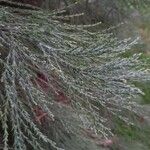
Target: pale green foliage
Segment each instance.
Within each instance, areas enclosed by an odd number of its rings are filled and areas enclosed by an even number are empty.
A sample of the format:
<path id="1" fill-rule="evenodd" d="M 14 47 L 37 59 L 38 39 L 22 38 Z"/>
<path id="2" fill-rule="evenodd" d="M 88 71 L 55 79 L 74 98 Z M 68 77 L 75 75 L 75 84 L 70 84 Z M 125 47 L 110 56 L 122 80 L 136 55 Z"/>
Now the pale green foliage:
<path id="1" fill-rule="evenodd" d="M 120 4 L 125 7 L 129 9 L 130 7 L 130 9 L 135 8 L 139 8 L 137 9 L 144 7 L 149 7 L 150 5 L 150 0 L 141 0 L 143 1 L 139 0 L 117 0 L 119 4 Z"/>
<path id="2" fill-rule="evenodd" d="M 122 58 L 121 54 L 125 52 L 138 42 L 139 38 L 131 38 L 123 40 L 119 40 L 110 33 L 105 31 L 91 32 L 84 28 L 88 26 L 76 26 L 58 22 L 52 19 L 56 15 L 48 12 L 23 10 L 0 7 L 0 54 L 7 53 L 7 55 L 0 58 L 1 72 L 1 82 L 2 88 L 0 92 L 0 112 L 4 143 L 4 149 L 8 150 L 8 145 L 9 127 L 13 131 L 14 147 L 15 150 L 27 150 L 27 143 L 35 150 L 55 149 L 59 150 L 64 149 L 71 150 L 73 143 L 61 142 L 69 139 L 66 134 L 74 135 L 86 141 L 82 133 L 84 130 L 89 129 L 102 138 L 113 137 L 113 132 L 108 124 L 112 117 L 116 116 L 128 124 L 133 124 L 128 115 L 132 112 L 139 116 L 141 107 L 138 105 L 135 98 L 138 94 L 143 94 L 142 91 L 134 86 L 131 81 L 141 80 L 145 81 L 149 80 L 149 72 L 143 68 L 141 69 L 142 64 L 139 60 L 139 54 L 135 55 L 129 58 Z M 48 115 L 47 129 L 45 130 L 34 120 L 36 115 L 32 109 L 37 105 L 41 107 Z M 48 78 L 48 92 L 46 92 L 39 86 L 35 84 L 38 71 L 46 74 Z M 69 105 L 62 104 L 56 101 L 52 89 L 57 93 L 57 90 L 63 91 L 70 101 Z"/>

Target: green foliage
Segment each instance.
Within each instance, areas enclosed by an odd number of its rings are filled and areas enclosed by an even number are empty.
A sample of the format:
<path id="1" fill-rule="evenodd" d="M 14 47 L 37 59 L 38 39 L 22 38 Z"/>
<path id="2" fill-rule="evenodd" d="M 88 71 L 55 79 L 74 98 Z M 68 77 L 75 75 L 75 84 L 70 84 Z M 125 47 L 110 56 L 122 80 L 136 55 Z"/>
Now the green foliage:
<path id="1" fill-rule="evenodd" d="M 150 1 L 148 0 L 141 0 L 143 1 L 139 0 L 118 0 L 116 1 L 124 7 L 121 8 L 126 7 L 127 9 L 131 8 L 129 9 L 138 8 L 139 9 L 143 7 L 149 7 L 150 3 Z"/>
<path id="2" fill-rule="evenodd" d="M 119 135 L 123 136 L 126 140 L 126 141 L 130 142 L 137 141 L 143 143 L 149 147 L 150 147 L 150 143 L 149 139 L 150 135 L 150 128 L 148 127 L 141 127 L 131 126 L 127 126 L 120 120 L 116 120 L 116 126 L 115 126 L 116 128 L 114 132 Z"/>
<path id="3" fill-rule="evenodd" d="M 139 38 L 130 38 L 122 40 L 117 39 L 112 33 L 105 31 L 92 32 L 88 30 L 91 26 L 89 25 L 78 26 L 62 23 L 56 20 L 57 13 L 51 13 L 48 11 L 23 10 L 15 8 L 0 7 L 0 51 L 1 55 L 0 62 L 0 79 L 1 86 L 0 97 L 0 111 L 4 150 L 11 146 L 16 150 L 24 150 L 28 149 L 41 150 L 52 149 L 60 150 L 65 149 L 67 150 L 82 149 L 84 145 L 76 144 L 81 140 L 83 144 L 92 143 L 93 149 L 89 145 L 89 149 L 97 150 L 97 145 L 88 137 L 84 136 L 87 130 L 91 130 L 96 135 L 102 139 L 106 139 L 114 136 L 109 123 L 112 122 L 111 118 L 115 116 L 121 120 L 127 125 L 134 125 L 133 119 L 128 116 L 129 112 L 141 117 L 142 114 L 142 108 L 135 99 L 138 95 L 143 93 L 140 89 L 131 84 L 134 81 L 145 81 L 149 80 L 149 71 L 140 67 L 144 64 L 139 59 L 140 55 L 136 54 L 128 58 L 122 58 L 121 54 L 127 51 L 138 42 Z M 45 115 L 44 120 L 37 120 L 37 111 Z M 12 131 L 13 145 L 9 144 L 10 130 Z M 76 142 L 72 137 L 77 138 Z"/>

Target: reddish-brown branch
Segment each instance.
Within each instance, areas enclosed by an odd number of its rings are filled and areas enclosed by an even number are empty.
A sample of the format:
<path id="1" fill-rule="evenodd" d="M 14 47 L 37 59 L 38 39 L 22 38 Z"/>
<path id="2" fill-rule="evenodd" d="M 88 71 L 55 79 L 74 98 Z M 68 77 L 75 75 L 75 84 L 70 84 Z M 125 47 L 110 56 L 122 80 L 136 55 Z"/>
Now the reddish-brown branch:
<path id="1" fill-rule="evenodd" d="M 38 106 L 36 106 L 33 110 L 36 116 L 35 117 L 35 121 L 39 123 L 39 124 L 43 124 L 47 118 L 48 113 L 47 115 L 46 111 L 45 113 L 42 108 Z"/>
<path id="2" fill-rule="evenodd" d="M 59 103 L 67 105 L 69 105 L 71 101 L 70 100 L 63 90 L 62 90 L 56 82 L 57 78 L 56 75 L 54 80 L 52 76 L 52 80 L 51 78 L 49 82 L 48 77 L 46 74 L 40 72 L 36 74 L 38 75 L 37 76 L 35 80 L 37 85 L 40 86 L 43 91 L 48 94 L 50 91 L 54 97 L 54 100 L 58 102 Z"/>

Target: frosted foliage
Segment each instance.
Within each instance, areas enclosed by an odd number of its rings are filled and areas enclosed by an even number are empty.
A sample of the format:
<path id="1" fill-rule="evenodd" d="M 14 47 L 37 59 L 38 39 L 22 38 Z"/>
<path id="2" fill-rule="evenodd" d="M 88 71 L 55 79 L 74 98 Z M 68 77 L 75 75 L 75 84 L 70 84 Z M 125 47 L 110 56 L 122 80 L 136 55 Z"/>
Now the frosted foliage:
<path id="1" fill-rule="evenodd" d="M 2 107 L 0 110 L 2 126 L 4 131 L 4 144 L 5 150 L 8 148 L 8 122 L 11 122 L 11 126 L 13 130 L 14 140 L 14 146 L 15 150 L 27 150 L 26 142 L 35 150 L 45 150 L 47 145 L 53 149 L 59 150 L 66 149 L 60 143 L 58 136 L 62 140 L 66 138 L 66 134 L 72 134 L 76 136 L 83 136 L 82 132 L 87 129 L 92 130 L 95 134 L 105 138 L 114 136 L 108 123 L 114 115 L 129 124 L 133 124 L 127 114 L 131 112 L 139 115 L 137 109 L 142 109 L 136 102 L 136 95 L 143 94 L 141 90 L 134 86 L 131 81 L 145 81 L 149 80 L 149 71 L 138 67 L 143 64 L 139 61 L 139 54 L 133 56 L 129 58 L 122 58 L 121 54 L 125 52 L 138 42 L 139 38 L 131 38 L 120 41 L 111 34 L 104 32 L 91 32 L 80 26 L 75 26 L 64 24 L 52 19 L 52 15 L 41 11 L 30 11 L 16 10 L 8 8 L 0 8 L 0 45 L 1 55 L 6 52 L 6 56 L 0 58 L 0 66 L 3 66 L 1 70 L 1 81 L 0 103 Z M 46 126 L 48 126 L 49 130 L 44 131 L 35 119 L 37 114 L 33 109 L 39 106 L 46 114 Z M 55 138 L 52 138 L 50 129 L 55 132 Z M 20 15 L 26 13 L 30 15 Z M 60 100 L 60 95 L 62 96 Z"/>

